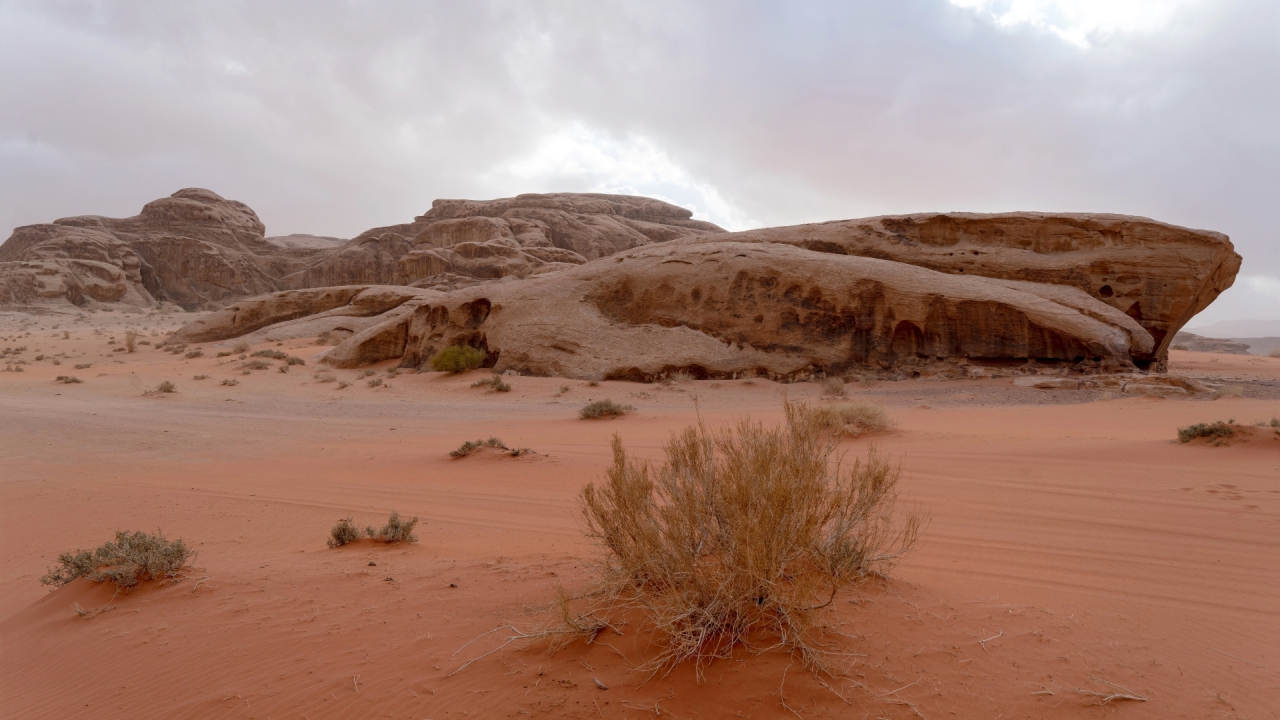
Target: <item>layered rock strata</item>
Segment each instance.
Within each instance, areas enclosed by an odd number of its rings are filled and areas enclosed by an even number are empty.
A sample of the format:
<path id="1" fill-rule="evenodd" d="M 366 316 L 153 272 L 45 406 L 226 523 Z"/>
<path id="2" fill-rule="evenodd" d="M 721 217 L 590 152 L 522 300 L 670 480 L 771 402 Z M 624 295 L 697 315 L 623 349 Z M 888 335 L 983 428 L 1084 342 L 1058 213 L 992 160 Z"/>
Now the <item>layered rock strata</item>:
<path id="1" fill-rule="evenodd" d="M 1043 361 L 1130 369 L 1132 353 L 1149 353 L 1154 340 L 1133 319 L 1073 288 L 950 274 L 881 259 L 819 253 L 784 244 L 718 243 L 668 244 L 640 248 L 551 275 L 446 292 L 380 285 L 362 289 L 343 305 L 337 288 L 291 292 L 238 304 L 181 329 L 174 342 L 206 342 L 244 336 L 276 340 L 344 329 L 352 334 L 321 358 L 338 368 L 398 358 L 402 367 L 420 368 L 441 348 L 459 343 L 486 350 L 485 366 L 503 372 L 588 378 L 649 380 L 680 369 L 700 377 L 730 377 L 744 374 L 789 377 L 815 372 L 839 373 L 862 368 L 912 368 L 955 356 L 999 362 L 1037 358 Z"/>

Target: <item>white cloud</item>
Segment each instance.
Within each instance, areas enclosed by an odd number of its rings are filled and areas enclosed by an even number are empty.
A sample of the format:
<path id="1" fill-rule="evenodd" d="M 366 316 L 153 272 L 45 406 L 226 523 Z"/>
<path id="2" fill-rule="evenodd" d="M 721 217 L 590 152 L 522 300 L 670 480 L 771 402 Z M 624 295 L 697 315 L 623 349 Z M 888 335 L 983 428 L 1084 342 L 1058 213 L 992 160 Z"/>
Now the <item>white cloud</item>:
<path id="1" fill-rule="evenodd" d="M 534 186 L 544 188 L 571 187 L 581 191 L 649 196 L 679 205 L 692 211 L 695 218 L 712 222 L 732 231 L 759 227 L 760 223 L 726 200 L 714 185 L 694 177 L 653 141 L 641 135 L 632 134 L 618 141 L 605 133 L 576 122 L 563 130 L 544 136 L 531 153 L 495 168 L 489 179 L 496 185 L 505 185 L 514 180 L 524 187 Z"/>
<path id="2" fill-rule="evenodd" d="M 1092 44 L 1091 39 L 1115 33 L 1139 33 L 1159 31 L 1167 25 L 1181 8 L 1198 0 L 949 0 L 952 4 L 973 10 L 994 20 L 998 25 L 1008 28 L 1027 26 L 1048 31 L 1079 47 L 1088 48 Z"/>

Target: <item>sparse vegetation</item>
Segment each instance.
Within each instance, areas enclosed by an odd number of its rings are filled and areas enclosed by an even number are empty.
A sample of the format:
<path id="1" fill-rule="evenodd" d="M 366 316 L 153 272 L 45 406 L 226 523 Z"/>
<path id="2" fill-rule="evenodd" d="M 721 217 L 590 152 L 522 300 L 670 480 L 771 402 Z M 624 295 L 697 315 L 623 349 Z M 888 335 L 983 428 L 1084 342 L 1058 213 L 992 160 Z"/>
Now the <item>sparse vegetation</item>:
<path id="1" fill-rule="evenodd" d="M 124 336 L 124 344 L 128 353 L 132 353 L 136 351 L 137 337 L 137 331 L 130 329 L 125 331 Z"/>
<path id="2" fill-rule="evenodd" d="M 321 371 L 314 374 L 314 379 L 320 383 L 330 383 L 336 381 L 336 377 L 332 372 L 326 371 Z"/>
<path id="3" fill-rule="evenodd" d="M 1186 443 L 1201 437 L 1215 439 L 1234 436 L 1235 430 L 1234 423 L 1217 421 L 1212 423 L 1202 423 L 1180 428 L 1177 430 L 1179 442 Z"/>
<path id="4" fill-rule="evenodd" d="M 744 645 L 754 648 L 781 647 L 795 652 L 815 672 L 829 672 L 824 651 L 814 644 L 813 629 L 840 591 L 872 575 L 882 575 L 914 544 L 922 521 L 918 516 L 895 517 L 899 471 L 873 450 L 841 474 L 832 457 L 836 443 L 817 416 L 798 404 L 786 403 L 786 424 L 770 429 L 746 419 L 720 432 L 699 424 L 686 429 L 665 445 L 666 460 L 658 469 L 628 456 L 618 436 L 613 441 L 614 462 L 604 481 L 583 488 L 581 500 L 587 531 L 603 553 L 593 568 L 597 582 L 585 594 L 560 599 L 565 629 L 593 637 L 621 617 L 640 615 L 646 626 L 637 632 L 657 639 L 661 651 L 639 669 L 655 674 L 692 660 L 699 676 L 706 665 Z"/>
<path id="5" fill-rule="evenodd" d="M 456 458 L 466 457 L 476 450 L 486 447 L 506 450 L 510 449 L 501 440 L 495 437 L 491 437 L 487 440 L 466 441 L 455 450 L 450 452 L 450 456 Z"/>
<path id="6" fill-rule="evenodd" d="M 353 518 L 349 516 L 338 521 L 331 530 L 331 536 L 327 542 L 329 548 L 335 548 L 359 540 L 360 534 L 353 522 Z"/>
<path id="7" fill-rule="evenodd" d="M 590 380 L 592 381 L 588 381 L 587 385 L 590 387 L 595 387 L 599 386 L 599 382 L 595 380 Z"/>
<path id="8" fill-rule="evenodd" d="M 820 385 L 824 394 L 834 396 L 843 396 L 845 393 L 845 383 L 843 379 L 837 376 L 827 376 L 821 380 Z"/>
<path id="9" fill-rule="evenodd" d="M 174 393 L 176 390 L 176 386 L 170 381 L 165 380 L 161 382 L 156 389 L 156 393 Z"/>
<path id="10" fill-rule="evenodd" d="M 56 382 L 67 384 L 76 384 L 84 382 L 77 377 L 73 376 L 61 375 L 56 378 Z"/>
<path id="11" fill-rule="evenodd" d="M 490 392 L 508 392 L 512 389 L 509 384 L 503 381 L 501 376 L 495 371 L 491 378 L 479 380 L 471 384 L 472 388 L 485 386 L 489 388 Z"/>
<path id="12" fill-rule="evenodd" d="M 232 347 L 232 352 L 242 354 L 248 352 L 250 345 L 246 342 L 242 340 L 235 343 Z"/>
<path id="13" fill-rule="evenodd" d="M 153 535 L 146 533 L 117 531 L 115 539 L 93 550 L 80 550 L 61 554 L 58 559 L 59 565 L 50 569 L 40 580 L 43 584 L 61 586 L 81 577 L 97 582 L 111 581 L 119 588 L 129 590 L 142 580 L 176 578 L 194 557 L 194 552 L 187 548 L 181 539 L 169 541 L 159 532 Z"/>
<path id="14" fill-rule="evenodd" d="M 368 381 L 367 384 L 370 387 L 378 387 L 383 385 L 383 378 L 375 378 Z"/>
<path id="15" fill-rule="evenodd" d="M 197 348 L 189 351 L 185 353 L 185 357 L 189 359 L 193 359 L 201 357 L 205 354 L 202 349 Z"/>
<path id="16" fill-rule="evenodd" d="M 694 381 L 694 377 L 686 371 L 680 370 L 668 374 L 662 379 L 662 384 L 667 385 L 672 385 Z"/>
<path id="17" fill-rule="evenodd" d="M 207 374 L 199 374 L 193 376 L 194 381 L 195 380 L 201 380 L 208 379 L 210 376 Z"/>
<path id="18" fill-rule="evenodd" d="M 269 363 L 263 360 L 251 360 L 241 364 L 240 368 L 244 370 L 265 370 L 271 367 Z"/>
<path id="19" fill-rule="evenodd" d="M 615 418 L 635 409 L 633 406 L 620 404 L 610 399 L 603 399 L 590 402 L 580 410 L 580 417 L 583 419 Z"/>
<path id="20" fill-rule="evenodd" d="M 868 402 L 841 402 L 815 406 L 800 406 L 800 411 L 813 415 L 815 421 L 826 431 L 838 437 L 844 435 L 854 437 L 871 432 L 881 432 L 893 429 L 896 425 L 882 406 Z"/>
<path id="21" fill-rule="evenodd" d="M 419 540 L 412 532 L 419 520 L 416 516 L 409 520 L 402 520 L 398 513 L 394 511 L 390 514 L 387 522 L 382 528 L 375 531 L 372 527 L 365 528 L 368 537 L 383 543 L 395 543 L 402 542 L 413 543 Z"/>
<path id="22" fill-rule="evenodd" d="M 338 389 L 344 389 L 350 386 L 350 383 L 343 381 L 339 381 L 336 387 Z"/>
<path id="23" fill-rule="evenodd" d="M 82 364 L 74 364 L 74 368 L 78 370 L 88 369 L 92 367 L 92 363 L 84 363 Z"/>
<path id="24" fill-rule="evenodd" d="M 235 386 L 239 384 L 239 381 L 233 378 L 226 378 L 220 381 L 220 386 Z"/>
<path id="25" fill-rule="evenodd" d="M 452 345 L 444 348 L 431 358 L 430 365 L 435 370 L 445 372 L 458 373 L 478 368 L 484 360 L 485 353 L 479 349 L 468 346 L 458 345 Z"/>

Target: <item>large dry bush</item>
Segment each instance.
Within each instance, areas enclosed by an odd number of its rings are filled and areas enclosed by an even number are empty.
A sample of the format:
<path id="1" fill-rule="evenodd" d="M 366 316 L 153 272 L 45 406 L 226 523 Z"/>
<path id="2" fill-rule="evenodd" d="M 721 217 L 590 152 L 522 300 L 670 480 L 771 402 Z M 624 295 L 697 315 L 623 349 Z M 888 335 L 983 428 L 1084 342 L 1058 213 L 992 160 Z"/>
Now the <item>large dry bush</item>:
<path id="1" fill-rule="evenodd" d="M 580 494 L 587 531 L 604 552 L 595 568 L 598 585 L 585 595 L 562 602 L 568 627 L 595 633 L 617 618 L 639 612 L 660 642 L 661 652 L 641 669 L 657 674 L 692 659 L 700 676 L 705 665 L 741 646 L 758 652 L 778 647 L 799 653 L 808 668 L 829 673 L 825 654 L 812 638 L 819 616 L 840 591 L 871 575 L 883 574 L 915 542 L 921 519 L 917 516 L 895 517 L 899 471 L 874 450 L 845 468 L 833 454 L 837 439 L 808 406 L 787 402 L 785 425 L 770 428 L 746 419 L 720 432 L 699 424 L 674 435 L 665 446 L 665 461 L 658 467 L 630 458 L 616 435 L 613 442 L 614 461 L 603 483 L 588 485 Z"/>

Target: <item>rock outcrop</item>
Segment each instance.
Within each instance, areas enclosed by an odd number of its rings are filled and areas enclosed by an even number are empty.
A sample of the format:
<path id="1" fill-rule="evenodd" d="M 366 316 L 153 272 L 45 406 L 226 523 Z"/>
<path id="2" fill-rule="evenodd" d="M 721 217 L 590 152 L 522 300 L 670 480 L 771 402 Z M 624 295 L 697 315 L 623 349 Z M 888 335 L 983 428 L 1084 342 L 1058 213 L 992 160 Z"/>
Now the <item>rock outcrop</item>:
<path id="1" fill-rule="evenodd" d="M 391 284 L 448 289 L 506 277 L 521 278 L 578 265 L 624 250 L 653 243 L 725 233 L 716 225 L 691 219 L 691 211 L 657 200 L 627 195 L 566 194 L 528 194 L 492 201 L 434 200 L 431 210 L 410 223 L 368 230 L 339 248 L 322 253 L 301 270 L 283 279 L 285 286 L 295 288 L 350 284 Z"/>
<path id="2" fill-rule="evenodd" d="M 784 244 L 720 243 L 666 244 L 635 249 L 561 272 L 514 282 L 477 286 L 448 292 L 380 286 L 362 289 L 347 306 L 335 307 L 328 290 L 286 293 L 229 307 L 179 331 L 175 343 L 226 339 L 257 331 L 257 339 L 277 339 L 333 329 L 361 317 L 360 329 L 324 355 L 324 361 L 343 368 L 399 357 L 401 367 L 421 367 L 434 353 L 449 345 L 464 344 L 486 350 L 486 366 L 503 371 L 584 378 L 651 379 L 679 369 L 703 378 L 752 374 L 788 377 L 863 369 L 913 371 L 953 358 L 979 358 L 989 362 L 1025 362 L 1028 357 L 1068 365 L 1131 369 L 1130 355 L 1151 350 L 1153 338 L 1127 316 L 1075 289 L 945 273 L 881 259 L 823 254 Z M 298 308 L 324 295 L 310 321 L 297 320 Z M 281 322 L 269 326 L 261 308 L 279 304 Z M 367 308 L 387 307 L 374 321 Z"/>
<path id="3" fill-rule="evenodd" d="M 202 189 L 186 189 L 147 204 L 137 217 L 122 219 L 88 216 L 17 228 L 0 249 L 0 307 L 29 310 L 69 303 L 81 306 L 113 302 L 142 308 L 168 301 L 189 310 L 216 308 L 237 299 L 281 290 L 346 285 L 393 284 L 450 289 L 566 268 L 638 246 L 685 237 L 724 233 L 720 227 L 691 219 L 689 210 L 649 198 L 609 195 L 533 194 L 491 201 L 437 200 L 429 211 L 408 224 L 372 229 L 349 241 L 307 235 L 264 237 L 264 227 L 250 207 Z"/>
<path id="4" fill-rule="evenodd" d="M 97 303 L 116 303 L 144 307 L 167 301 L 191 310 L 281 288 L 276 278 L 297 267 L 308 251 L 283 249 L 264 241 L 264 226 L 249 207 L 206 190 L 188 189 L 146 204 L 138 216 L 122 219 L 91 216 L 64 218 L 52 223 L 19 227 L 0 248 L 0 305 L 24 308 L 70 303 L 81 306 Z"/>
<path id="5" fill-rule="evenodd" d="M 1118 215 L 1020 212 L 996 214 L 940 213 L 880 217 L 755 230 L 696 240 L 703 241 L 787 243 L 818 252 L 882 258 L 948 273 L 1026 281 L 1076 288 L 1134 319 L 1151 334 L 1156 343 L 1151 351 L 1136 353 L 1134 358 L 1141 366 L 1164 357 L 1176 331 L 1232 285 L 1241 261 L 1225 234 L 1184 228 L 1138 217 Z"/>

